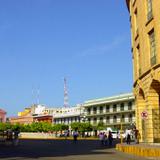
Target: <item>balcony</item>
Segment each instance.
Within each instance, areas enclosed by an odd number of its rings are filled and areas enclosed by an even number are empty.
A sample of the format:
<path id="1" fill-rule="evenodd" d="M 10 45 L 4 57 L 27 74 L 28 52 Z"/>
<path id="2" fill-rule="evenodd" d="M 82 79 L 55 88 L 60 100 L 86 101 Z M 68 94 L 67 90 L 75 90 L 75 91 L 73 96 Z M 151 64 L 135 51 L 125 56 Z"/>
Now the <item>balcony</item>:
<path id="1" fill-rule="evenodd" d="M 122 122 L 120 123 L 124 123 L 125 121 L 125 119 L 123 117 L 120 121 Z"/>
<path id="2" fill-rule="evenodd" d="M 132 118 L 130 118 L 129 117 L 128 122 L 132 122 Z"/>
<path id="3" fill-rule="evenodd" d="M 117 112 L 117 108 L 113 108 L 113 112 Z"/>
<path id="4" fill-rule="evenodd" d="M 100 110 L 100 114 L 103 114 L 103 110 Z"/>
<path id="5" fill-rule="evenodd" d="M 97 111 L 93 111 L 94 116 L 96 113 L 97 115 Z"/>
<path id="6" fill-rule="evenodd" d="M 106 113 L 110 112 L 110 109 L 108 108 L 106 108 Z"/>
<path id="7" fill-rule="evenodd" d="M 131 108 L 131 110 L 126 110 L 120 111 L 122 110 L 114 112 L 109 112 L 105 113 L 103 112 L 102 114 L 95 112 L 94 112 L 89 115 L 86 116 L 91 117 L 98 116 L 102 115 L 100 116 L 110 115 L 121 114 L 125 113 L 123 114 L 128 113 L 135 112 L 135 109 Z"/>

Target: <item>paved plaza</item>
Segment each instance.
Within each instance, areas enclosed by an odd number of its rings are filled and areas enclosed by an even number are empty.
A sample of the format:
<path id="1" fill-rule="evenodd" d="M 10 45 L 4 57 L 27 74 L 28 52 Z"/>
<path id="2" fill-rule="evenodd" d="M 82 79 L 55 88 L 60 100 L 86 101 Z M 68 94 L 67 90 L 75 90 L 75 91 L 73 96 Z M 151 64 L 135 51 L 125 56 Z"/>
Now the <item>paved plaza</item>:
<path id="1" fill-rule="evenodd" d="M 0 147 L 0 159 L 15 160 L 27 159 L 32 160 L 32 159 L 47 160 L 108 160 L 136 160 L 137 158 L 136 156 L 128 155 L 117 151 L 113 148 L 109 148 L 105 146 L 101 146 L 98 140 L 80 140 L 76 143 L 75 143 L 71 140 L 21 140 L 19 146 L 14 147 L 14 146 L 5 146 L 1 144 Z M 143 160 L 143 158 L 140 159 Z"/>

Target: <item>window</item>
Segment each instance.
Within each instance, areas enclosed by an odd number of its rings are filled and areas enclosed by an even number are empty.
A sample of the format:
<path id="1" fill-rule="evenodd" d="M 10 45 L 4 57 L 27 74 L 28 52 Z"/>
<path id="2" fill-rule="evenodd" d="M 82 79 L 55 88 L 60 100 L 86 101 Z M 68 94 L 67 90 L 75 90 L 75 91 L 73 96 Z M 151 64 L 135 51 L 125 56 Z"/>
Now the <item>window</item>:
<path id="1" fill-rule="evenodd" d="M 89 107 L 87 110 L 87 114 L 90 115 L 91 109 Z"/>
<path id="2" fill-rule="evenodd" d="M 121 103 L 120 108 L 121 111 L 124 111 L 124 103 Z"/>
<path id="3" fill-rule="evenodd" d="M 106 112 L 109 112 L 109 105 L 107 105 L 106 108 Z"/>
<path id="4" fill-rule="evenodd" d="M 149 22 L 153 17 L 152 10 L 152 0 L 147 0 L 147 18 Z"/>
<path id="5" fill-rule="evenodd" d="M 134 20 L 135 28 L 134 26 L 135 30 L 135 35 L 137 38 L 138 33 L 138 29 L 137 20 L 137 8 L 134 13 Z"/>
<path id="6" fill-rule="evenodd" d="M 100 117 L 100 122 L 103 122 L 103 117 Z"/>
<path id="7" fill-rule="evenodd" d="M 100 111 L 101 115 L 103 112 L 103 108 L 104 107 L 100 106 Z"/>
<path id="8" fill-rule="evenodd" d="M 128 105 L 128 110 L 132 110 L 132 102 L 129 102 Z"/>
<path id="9" fill-rule="evenodd" d="M 150 57 L 151 65 L 152 66 L 156 64 L 156 48 L 155 37 L 154 30 L 152 30 L 149 34 L 150 48 L 150 55 L 151 59 Z"/>
<path id="10" fill-rule="evenodd" d="M 93 114 L 96 114 L 97 112 L 97 108 L 95 106 L 93 109 Z"/>
<path id="11" fill-rule="evenodd" d="M 139 44 L 136 49 L 137 53 L 137 70 L 139 77 L 141 74 L 141 60 L 140 53 L 140 49 Z"/>
<path id="12" fill-rule="evenodd" d="M 97 123 L 97 118 L 95 118 L 93 119 L 94 123 Z"/>
<path id="13" fill-rule="evenodd" d="M 122 115 L 121 120 L 121 122 L 125 122 L 125 117 L 126 116 Z"/>
<path id="14" fill-rule="evenodd" d="M 132 114 L 130 114 L 129 117 L 129 122 L 132 122 Z"/>
<path id="15" fill-rule="evenodd" d="M 113 105 L 113 112 L 116 112 L 117 110 L 117 105 L 115 105 L 117 104 Z"/>
<path id="16" fill-rule="evenodd" d="M 117 116 L 114 116 L 113 118 L 113 122 L 116 123 L 117 123 Z"/>
<path id="17" fill-rule="evenodd" d="M 107 116 L 106 121 L 106 123 L 110 123 L 110 118 L 111 117 Z"/>

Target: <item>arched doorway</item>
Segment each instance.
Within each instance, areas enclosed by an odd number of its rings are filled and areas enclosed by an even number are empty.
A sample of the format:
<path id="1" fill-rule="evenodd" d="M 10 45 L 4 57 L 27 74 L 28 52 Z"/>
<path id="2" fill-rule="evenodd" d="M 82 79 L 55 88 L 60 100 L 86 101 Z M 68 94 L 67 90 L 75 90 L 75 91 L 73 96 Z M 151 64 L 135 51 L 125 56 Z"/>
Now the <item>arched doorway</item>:
<path id="1" fill-rule="evenodd" d="M 160 82 L 156 80 L 153 80 L 150 86 L 147 98 L 148 102 L 149 115 L 148 118 L 149 122 L 148 127 L 149 127 L 148 129 L 149 137 L 147 138 L 152 139 L 153 142 L 160 142 Z"/>
<path id="2" fill-rule="evenodd" d="M 144 130 L 144 122 L 141 117 L 141 113 L 145 110 L 146 110 L 146 103 L 144 91 L 143 91 L 141 87 L 139 90 L 138 96 L 136 98 L 136 110 L 135 108 L 136 114 L 136 126 L 140 133 L 141 137 L 140 141 L 143 142 L 145 141 L 145 135 L 146 137 Z"/>

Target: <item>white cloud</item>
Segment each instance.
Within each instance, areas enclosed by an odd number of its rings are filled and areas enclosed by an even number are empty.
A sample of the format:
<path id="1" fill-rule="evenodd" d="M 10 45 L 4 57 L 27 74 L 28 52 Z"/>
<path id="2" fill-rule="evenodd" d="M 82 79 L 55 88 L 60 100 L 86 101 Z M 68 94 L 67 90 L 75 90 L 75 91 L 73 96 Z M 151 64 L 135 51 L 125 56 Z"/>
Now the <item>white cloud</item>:
<path id="1" fill-rule="evenodd" d="M 94 56 L 102 54 L 105 54 L 112 50 L 113 50 L 117 47 L 123 44 L 126 39 L 126 36 L 124 35 L 120 35 L 122 36 L 117 36 L 109 43 L 102 45 L 97 46 L 92 48 L 89 48 L 83 51 L 78 53 L 77 56 L 79 57 Z"/>

